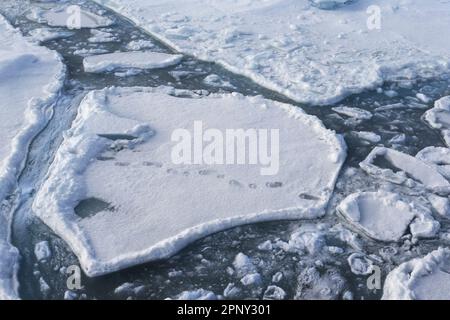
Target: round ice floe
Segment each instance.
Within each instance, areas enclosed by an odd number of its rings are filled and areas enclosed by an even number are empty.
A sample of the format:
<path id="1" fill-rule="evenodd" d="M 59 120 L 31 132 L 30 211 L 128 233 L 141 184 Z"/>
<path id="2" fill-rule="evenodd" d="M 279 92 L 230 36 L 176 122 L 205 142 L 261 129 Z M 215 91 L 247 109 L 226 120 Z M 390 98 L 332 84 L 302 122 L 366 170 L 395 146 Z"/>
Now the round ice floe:
<path id="1" fill-rule="evenodd" d="M 212 233 L 242 224 L 283 219 L 315 218 L 323 215 L 345 156 L 345 148 L 342 138 L 325 128 L 317 118 L 307 115 L 299 108 L 257 97 L 247 97 L 237 94 L 212 94 L 202 97 L 190 91 L 181 91 L 170 88 L 110 88 L 89 93 L 80 106 L 78 115 L 60 148 L 50 169 L 49 176 L 34 203 L 34 208 L 39 217 L 67 241 L 80 259 L 81 264 L 89 275 L 97 275 L 147 261 L 167 257 L 195 240 Z M 295 243 L 309 251 L 316 251 L 321 241 L 311 234 L 302 234 Z M 239 132 L 244 133 L 243 147 L 232 146 L 240 141 Z M 231 145 L 236 153 L 223 150 Z M 89 206 L 88 215 L 80 215 Z"/>
<path id="2" fill-rule="evenodd" d="M 424 207 L 403 201 L 398 194 L 390 193 L 382 191 L 376 192 L 364 192 L 351 194 L 340 203 L 337 210 L 355 229 L 376 240 L 385 241 L 398 241 L 405 233 L 409 226 L 414 237 L 430 237 L 435 235 L 439 228 L 439 223 L 433 219 L 429 210 Z"/>
<path id="3" fill-rule="evenodd" d="M 433 108 L 424 113 L 424 119 L 432 128 L 440 130 L 442 136 L 446 144 L 450 147 L 450 96 L 446 96 L 436 101 Z"/>
<path id="4" fill-rule="evenodd" d="M 347 260 L 352 272 L 353 273 L 357 275 L 367 275 L 371 273 L 372 271 L 373 264 L 371 260 L 367 258 L 364 254 L 358 253 L 354 253 L 349 256 Z"/>
<path id="5" fill-rule="evenodd" d="M 440 248 L 421 258 L 417 258 L 404 263 L 399 266 L 389 273 L 385 281 L 383 292 L 383 299 L 388 300 L 450 300 L 450 250 L 447 248 Z"/>

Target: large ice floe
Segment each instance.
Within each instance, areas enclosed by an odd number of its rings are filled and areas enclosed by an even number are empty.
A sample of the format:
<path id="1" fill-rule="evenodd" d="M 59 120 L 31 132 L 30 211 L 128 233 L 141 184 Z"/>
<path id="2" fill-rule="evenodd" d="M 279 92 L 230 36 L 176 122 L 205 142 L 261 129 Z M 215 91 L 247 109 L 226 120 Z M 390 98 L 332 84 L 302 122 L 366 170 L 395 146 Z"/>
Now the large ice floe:
<path id="1" fill-rule="evenodd" d="M 28 147 L 31 141 L 46 124 L 52 113 L 52 104 L 57 96 L 64 77 L 65 70 L 58 54 L 29 42 L 0 15 L 0 138 L 1 142 L 0 147 L 0 205 L 13 190 L 26 158 Z M 18 266 L 18 251 L 9 243 L 11 218 L 8 214 L 0 212 L 0 299 L 8 299 L 17 298 L 17 288 L 16 273 Z"/>
<path id="2" fill-rule="evenodd" d="M 85 72 L 100 73 L 98 72 L 112 71 L 118 69 L 130 68 L 139 69 L 151 69 L 164 68 L 178 63 L 182 60 L 182 55 L 145 51 L 133 51 L 131 52 L 119 52 L 99 55 L 89 56 L 83 59 L 83 64 Z"/>
<path id="3" fill-rule="evenodd" d="M 430 109 L 424 115 L 424 119 L 431 127 L 440 131 L 443 139 L 448 147 L 450 147 L 450 96 L 448 96 L 440 99 L 435 102 L 434 108 Z"/>
<path id="4" fill-rule="evenodd" d="M 366 158 L 365 160 L 360 163 L 360 167 L 365 171 L 370 174 L 396 184 L 402 184 L 413 188 L 415 187 L 438 193 L 446 194 L 450 194 L 450 183 L 441 174 L 435 166 L 422 161 L 418 158 L 409 155 L 396 150 L 384 147 L 375 147 Z"/>
<path id="5" fill-rule="evenodd" d="M 421 238 L 431 237 L 435 235 L 439 229 L 439 223 L 432 218 L 431 211 L 425 207 L 412 202 L 407 202 L 401 199 L 400 195 L 394 193 L 382 191 L 376 192 L 361 192 L 350 195 L 341 202 L 337 209 L 354 228 L 373 239 L 381 241 L 398 241 L 406 232 L 409 227 L 411 233 L 414 237 Z"/>
<path id="6" fill-rule="evenodd" d="M 35 213 L 70 245 L 88 275 L 95 276 L 147 261 L 167 257 L 193 241 L 208 234 L 242 224 L 281 219 L 315 218 L 323 215 L 345 156 L 345 144 L 342 138 L 324 127 L 318 118 L 306 114 L 299 108 L 257 97 L 246 97 L 239 94 L 221 94 L 199 95 L 189 91 L 161 87 L 157 88 L 111 88 L 90 92 L 80 105 L 78 115 L 57 153 L 46 180 L 36 197 L 33 206 Z M 262 132 L 270 129 L 270 137 L 261 135 L 258 148 L 263 151 L 265 143 L 279 139 L 279 161 L 278 172 L 272 171 L 268 165 L 242 164 L 227 160 L 227 165 L 220 164 L 225 152 L 220 152 L 221 145 L 230 145 L 230 139 L 222 140 L 220 133 L 227 129 L 241 129 L 247 132 Z M 195 164 L 183 163 L 173 160 L 173 152 L 190 158 L 191 144 L 181 154 L 174 143 L 180 131 L 191 133 L 194 140 L 192 156 Z M 275 143 L 270 148 L 273 155 L 278 152 Z M 206 139 L 203 146 L 198 142 L 202 137 Z"/>
<path id="7" fill-rule="evenodd" d="M 449 69 L 450 57 L 450 43 L 443 40 L 435 31 L 450 29 L 450 7 L 445 1 L 395 0 L 324 1 L 320 0 L 236 0 L 232 1 L 214 0 L 94 0 L 119 12 L 155 36 L 179 51 L 209 61 L 217 62 L 234 72 L 250 77 L 258 84 L 279 92 L 299 102 L 315 104 L 327 104 L 335 102 L 347 95 L 380 85 L 383 81 L 397 78 L 412 79 L 418 76 L 432 76 Z M 336 10 L 322 10 L 316 6 L 334 8 L 339 5 Z"/>
<path id="8" fill-rule="evenodd" d="M 447 248 L 440 248 L 421 258 L 416 258 L 402 264 L 388 274 L 384 284 L 383 299 L 388 300 L 450 300 L 450 250 Z"/>

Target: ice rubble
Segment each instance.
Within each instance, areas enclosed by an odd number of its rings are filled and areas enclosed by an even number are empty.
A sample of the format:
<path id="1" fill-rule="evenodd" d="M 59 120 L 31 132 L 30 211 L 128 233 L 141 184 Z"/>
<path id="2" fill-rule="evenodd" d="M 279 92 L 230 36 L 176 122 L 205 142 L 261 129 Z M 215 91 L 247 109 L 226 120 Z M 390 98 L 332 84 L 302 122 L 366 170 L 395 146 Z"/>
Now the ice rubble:
<path id="1" fill-rule="evenodd" d="M 1 121 L 0 126 L 0 180 L 0 205 L 14 187 L 26 157 L 28 145 L 35 136 L 45 125 L 52 113 L 52 104 L 56 98 L 61 87 L 65 72 L 64 67 L 58 55 L 53 52 L 29 42 L 0 15 L 0 117 Z M 16 248 L 12 247 L 9 242 L 10 234 L 10 217 L 0 213 L 0 299 L 10 299 L 17 298 L 18 285 L 16 280 L 17 264 L 19 254 Z"/>
<path id="2" fill-rule="evenodd" d="M 137 69 L 151 69 L 162 68 L 174 65 L 180 62 L 182 58 L 182 55 L 145 51 L 142 52 L 138 51 L 134 51 L 130 52 L 118 52 L 84 57 L 83 64 L 85 72 L 98 73 L 108 71 L 112 71 L 116 69 L 132 68 Z"/>
<path id="3" fill-rule="evenodd" d="M 245 97 L 238 94 L 216 94 L 200 97 L 189 91 L 181 91 L 170 88 L 111 88 L 89 93 L 80 105 L 79 113 L 58 151 L 45 183 L 37 194 L 33 207 L 36 214 L 58 234 L 68 242 L 89 276 L 99 275 L 147 261 L 166 257 L 176 252 L 190 242 L 211 233 L 241 224 L 281 219 L 314 218 L 322 215 L 330 197 L 337 176 L 345 157 L 345 145 L 341 137 L 326 129 L 316 117 L 307 115 L 298 108 L 257 97 Z M 177 128 L 192 130 L 194 120 L 202 120 L 205 128 L 279 129 L 280 163 L 278 175 L 270 176 L 261 175 L 259 165 L 176 165 L 172 163 L 170 135 Z M 94 200 L 103 205 L 99 212 L 83 219 L 77 216 L 74 209 L 82 201 Z"/>
<path id="4" fill-rule="evenodd" d="M 450 147 L 450 96 L 446 96 L 436 101 L 433 108 L 425 112 L 424 119 L 432 128 L 440 130 L 442 136 L 447 146 Z"/>
<path id="5" fill-rule="evenodd" d="M 388 274 L 384 286 L 382 299 L 389 300 L 450 300 L 450 250 L 447 248 L 440 248 L 421 258 L 415 258 L 402 264 Z"/>
<path id="6" fill-rule="evenodd" d="M 426 207 L 402 200 L 398 194 L 382 191 L 376 192 L 360 192 L 352 194 L 345 198 L 339 205 L 337 209 L 340 214 L 357 230 L 373 239 L 383 241 L 399 241 L 409 227 L 412 235 L 419 238 L 431 237 L 435 235 L 439 229 L 439 223 L 433 219 L 431 213 Z"/>
<path id="7" fill-rule="evenodd" d="M 105 17 L 100 16 L 82 9 L 78 6 L 61 5 L 59 6 L 47 9 L 37 7 L 33 7 L 31 11 L 27 16 L 28 19 L 41 23 L 45 23 L 52 27 L 66 27 L 70 29 L 106 27 L 112 25 L 113 21 Z"/>
<path id="8" fill-rule="evenodd" d="M 260 1 L 238 0 L 233 1 L 213 0 L 170 0 L 162 2 L 158 0 L 95 0 L 129 18 L 161 40 L 183 53 L 193 55 L 201 59 L 220 63 L 231 71 L 250 77 L 260 85 L 279 92 L 299 102 L 315 104 L 331 104 L 350 94 L 380 85 L 385 80 L 392 80 L 395 76 L 413 79 L 417 76 L 438 74 L 449 68 L 450 54 L 450 43 L 444 41 L 436 34 L 436 30 L 448 30 L 450 26 L 450 6 L 439 0 L 422 1 L 418 0 L 360 0 L 334 11 L 325 11 L 311 5 L 310 0 L 272 0 Z M 375 11 L 366 12 L 370 6 L 379 6 L 382 16 L 380 29 L 372 22 Z"/>
<path id="9" fill-rule="evenodd" d="M 435 167 L 407 154 L 385 147 L 375 147 L 366 158 L 365 160 L 360 163 L 360 167 L 369 174 L 379 177 L 396 184 L 404 184 L 410 187 L 421 187 L 434 192 L 447 194 L 450 193 L 450 184 L 439 172 Z"/>

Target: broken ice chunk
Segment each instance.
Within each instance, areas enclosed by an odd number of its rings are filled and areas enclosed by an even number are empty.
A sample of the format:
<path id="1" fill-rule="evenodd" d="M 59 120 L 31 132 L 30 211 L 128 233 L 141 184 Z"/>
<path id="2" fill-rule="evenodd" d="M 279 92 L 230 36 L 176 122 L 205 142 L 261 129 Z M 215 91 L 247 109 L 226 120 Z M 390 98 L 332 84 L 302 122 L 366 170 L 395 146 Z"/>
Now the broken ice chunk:
<path id="1" fill-rule="evenodd" d="M 412 204 L 402 200 L 398 194 L 390 193 L 382 191 L 376 192 L 363 192 L 351 194 L 340 203 L 337 209 L 340 214 L 357 230 L 373 239 L 381 241 L 399 241 L 409 227 L 411 228 L 411 233 L 416 237 L 431 237 L 435 235 L 439 228 L 439 223 L 433 219 L 429 210 L 424 207 Z"/>
<path id="2" fill-rule="evenodd" d="M 431 127 L 435 129 L 440 130 L 442 136 L 447 146 L 450 147 L 450 96 L 446 96 L 436 101 L 433 108 L 424 113 L 424 119 Z"/>
<path id="3" fill-rule="evenodd" d="M 347 260 L 352 272 L 356 275 L 369 275 L 372 271 L 373 266 L 373 262 L 369 259 L 364 254 L 360 253 L 354 253 L 349 256 Z"/>
<path id="4" fill-rule="evenodd" d="M 434 192 L 446 193 L 450 193 L 450 184 L 434 167 L 411 156 L 395 150 L 383 147 L 375 147 L 360 165 L 363 170 L 372 175 L 397 184 L 404 184 L 410 187 L 421 186 Z"/>
<path id="5" fill-rule="evenodd" d="M 438 172 L 446 178 L 450 180 L 450 149 L 442 147 L 434 147 L 430 146 L 432 147 L 427 147 L 423 149 L 416 154 L 416 158 L 436 168 Z"/>
<path id="6" fill-rule="evenodd" d="M 440 248 L 421 258 L 416 258 L 401 264 L 387 275 L 384 286 L 382 299 L 387 300 L 450 300 L 450 250 L 447 248 Z"/>
<path id="7" fill-rule="evenodd" d="M 47 259 L 51 257 L 51 252 L 50 247 L 48 241 L 41 241 L 35 245 L 34 252 L 37 259 L 39 261 Z"/>
<path id="8" fill-rule="evenodd" d="M 333 107 L 332 110 L 339 114 L 340 114 L 353 118 L 360 120 L 369 120 L 373 117 L 372 113 L 366 110 L 354 107 L 341 106 L 339 107 Z"/>

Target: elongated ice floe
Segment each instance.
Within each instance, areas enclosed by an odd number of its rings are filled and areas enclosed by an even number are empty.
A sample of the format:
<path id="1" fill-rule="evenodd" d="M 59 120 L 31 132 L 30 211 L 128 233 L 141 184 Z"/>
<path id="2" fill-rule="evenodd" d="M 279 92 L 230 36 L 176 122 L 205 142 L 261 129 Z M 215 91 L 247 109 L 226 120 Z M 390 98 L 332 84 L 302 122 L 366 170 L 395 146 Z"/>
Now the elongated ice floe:
<path id="1" fill-rule="evenodd" d="M 61 5 L 59 6 L 47 9 L 34 7 L 27 17 L 29 19 L 41 23 L 45 23 L 50 26 L 55 27 L 65 27 L 71 29 L 104 27 L 112 25 L 113 21 L 105 17 L 100 16 L 91 12 L 87 11 L 76 5 Z"/>
<path id="2" fill-rule="evenodd" d="M 420 238 L 433 237 L 439 229 L 439 223 L 433 219 L 430 210 L 425 207 L 403 200 L 398 194 L 382 191 L 377 192 L 362 192 L 351 194 L 340 203 L 337 210 L 354 228 L 373 239 L 383 241 L 398 241 L 405 233 L 409 226 L 412 236 Z"/>
<path id="3" fill-rule="evenodd" d="M 366 158 L 366 159 L 359 164 L 361 168 L 368 173 L 375 176 L 397 184 L 404 184 L 410 187 L 418 186 L 434 192 L 450 194 L 450 184 L 438 171 L 435 167 L 407 154 L 385 147 L 375 147 Z"/>
<path id="4" fill-rule="evenodd" d="M 401 264 L 387 275 L 384 286 L 382 299 L 387 300 L 450 300 L 450 250 L 447 248 L 440 248 L 421 258 L 416 258 Z"/>
<path id="5" fill-rule="evenodd" d="M 0 15 L 0 142 L 0 204 L 13 191 L 27 155 L 29 145 L 32 140 L 45 125 L 52 114 L 52 105 L 57 97 L 64 78 L 65 69 L 58 54 L 29 42 Z M 0 213 L 0 299 L 13 299 L 18 297 L 16 276 L 19 253 L 9 242 L 10 234 L 11 217 L 5 213 Z"/>
<path id="6" fill-rule="evenodd" d="M 446 96 L 436 101 L 433 108 L 424 113 L 424 119 L 431 127 L 440 131 L 444 141 L 449 148 L 450 146 L 450 96 Z"/>
<path id="7" fill-rule="evenodd" d="M 323 215 L 345 156 L 345 145 L 341 137 L 326 129 L 316 117 L 307 115 L 299 108 L 257 97 L 247 97 L 237 94 L 214 94 L 200 97 L 189 91 L 162 88 L 113 88 L 90 92 L 80 105 L 78 115 L 57 153 L 44 184 L 37 194 L 33 207 L 36 214 L 70 245 L 88 275 L 95 276 L 144 262 L 170 256 L 191 242 L 211 233 L 242 224 L 282 219 L 314 218 Z M 261 163 L 244 161 L 242 147 L 235 146 L 226 134 L 238 128 L 250 136 L 248 156 L 252 159 L 257 149 L 259 159 L 265 159 L 264 150 L 268 143 L 272 161 Z M 228 153 L 220 148 L 227 146 L 239 151 Z M 234 156 L 238 157 L 240 162 L 233 162 Z M 193 150 L 189 141 L 193 140 Z"/>
<path id="8" fill-rule="evenodd" d="M 108 71 L 112 71 L 116 69 L 130 68 L 139 69 L 152 69 L 163 68 L 174 65 L 180 62 L 182 58 L 182 55 L 145 51 L 141 52 L 135 51 L 130 52 L 120 52 L 90 56 L 84 58 L 83 63 L 85 72 L 98 73 Z"/>
<path id="9" fill-rule="evenodd" d="M 94 0 L 122 14 L 158 38 L 181 52 L 206 60 L 219 63 L 231 71 L 250 77 L 260 85 L 279 92 L 299 102 L 315 104 L 331 104 L 350 94 L 378 86 L 384 81 L 400 77 L 412 80 L 416 77 L 439 74 L 450 67 L 450 44 L 436 35 L 436 30 L 448 30 L 450 26 L 450 5 L 438 0 L 423 1 L 419 0 L 364 0 L 354 1 L 336 10 L 322 10 L 312 5 L 310 0 L 271 0 L 259 1 L 237 0 L 232 1 L 214 0 Z M 325 5 L 336 4 L 342 0 L 324 1 L 313 1 Z"/>

